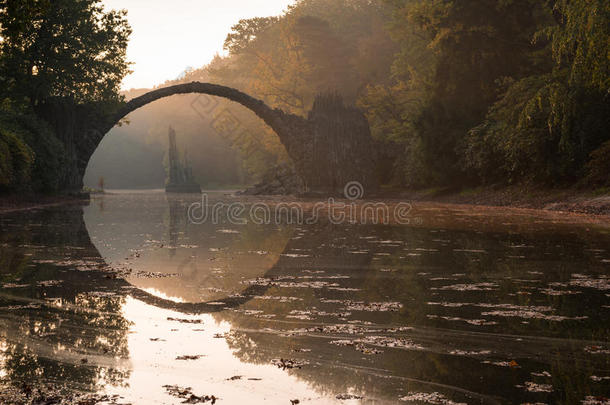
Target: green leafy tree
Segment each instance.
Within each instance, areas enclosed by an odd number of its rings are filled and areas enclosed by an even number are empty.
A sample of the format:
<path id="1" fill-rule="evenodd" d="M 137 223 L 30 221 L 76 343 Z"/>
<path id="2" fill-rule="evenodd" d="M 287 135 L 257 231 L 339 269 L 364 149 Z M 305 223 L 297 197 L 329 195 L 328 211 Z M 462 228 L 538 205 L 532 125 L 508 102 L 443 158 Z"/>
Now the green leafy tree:
<path id="1" fill-rule="evenodd" d="M 98 112 L 105 108 L 111 108 L 122 99 L 119 93 L 120 82 L 127 73 L 129 65 L 126 60 L 126 46 L 131 29 L 127 23 L 124 11 L 104 11 L 100 0 L 0 0 L 0 153 L 2 160 L 0 171 L 0 182 L 4 190 L 27 189 L 49 192 L 59 191 L 67 179 L 73 145 L 67 144 L 71 138 L 55 132 L 54 126 L 44 121 L 42 105 L 74 106 L 87 103 L 80 111 Z M 56 120 L 68 119 L 57 115 Z"/>
<path id="2" fill-rule="evenodd" d="M 127 22 L 125 11 L 104 11 L 100 0 L 1 0 L 0 5 L 0 53 L 0 90 L 2 98 L 10 97 L 17 101 L 35 105 L 51 97 L 69 97 L 79 102 L 117 100 L 120 82 L 128 72 L 129 64 L 126 60 L 126 47 L 131 30 Z"/>
<path id="3" fill-rule="evenodd" d="M 367 109 L 374 133 L 386 143 L 394 144 L 395 155 L 389 159 L 394 161 L 394 177 L 399 183 L 414 187 L 460 184 L 466 180 L 460 162 L 459 148 L 469 129 L 478 124 L 485 116 L 488 108 L 497 98 L 502 88 L 499 82 L 506 77 L 521 78 L 538 69 L 538 59 L 531 56 L 543 46 L 530 42 L 539 21 L 550 17 L 540 2 L 529 0 L 490 1 L 484 0 L 448 1 L 444 0 L 386 0 L 393 10 L 390 31 L 394 39 L 401 47 L 392 67 L 392 83 L 369 88 L 368 94 L 361 99 L 361 105 Z"/>
<path id="4" fill-rule="evenodd" d="M 507 179 L 512 182 L 530 180 L 554 185 L 577 181 L 585 176 L 588 169 L 595 183 L 603 184 L 600 173 L 600 156 L 608 149 L 600 146 L 610 138 L 609 67 L 610 63 L 608 43 L 609 31 L 610 3 L 602 1 L 577 0 L 569 1 L 560 0 L 556 2 L 553 9 L 555 21 L 540 30 L 534 37 L 537 41 L 549 40 L 554 64 L 549 67 L 548 72 L 540 75 L 533 75 L 512 83 L 501 98 L 490 110 L 485 121 L 470 132 L 465 144 L 464 165 L 478 173 L 481 179 L 486 182 L 501 181 Z M 586 164 L 592 156 L 598 163 Z M 593 153 L 598 147 L 600 152 Z"/>
<path id="5" fill-rule="evenodd" d="M 238 54 L 242 52 L 247 51 L 252 42 L 280 19 L 276 17 L 258 17 L 250 19 L 243 19 L 231 27 L 231 31 L 227 36 L 224 43 L 224 49 L 233 54 Z"/>
<path id="6" fill-rule="evenodd" d="M 558 68 L 566 68 L 570 71 L 569 84 L 592 88 L 596 88 L 603 92 L 608 92 L 610 88 L 610 2 L 603 0 L 556 0 L 554 7 L 557 23 L 539 32 L 537 37 L 547 37 L 551 39 L 554 59 Z"/>
<path id="7" fill-rule="evenodd" d="M 279 18 L 257 18 L 241 21 L 233 27 L 225 42 L 225 48 L 231 54 L 226 58 L 217 58 L 207 68 L 212 81 L 240 89 L 263 100 L 270 105 L 298 115 L 305 115 L 310 109 L 317 94 L 329 90 L 339 91 L 347 102 L 354 103 L 367 87 L 387 80 L 394 54 L 397 49 L 384 27 L 387 22 L 387 8 L 383 3 L 364 0 L 301 0 L 288 8 L 287 13 Z M 239 119 L 251 129 L 252 135 L 264 148 L 265 153 L 248 154 L 246 165 L 251 173 L 260 173 L 277 163 L 286 163 L 288 158 L 276 135 L 257 118 L 253 119 L 238 113 Z M 250 150 L 248 142 L 241 142 L 237 148 Z"/>
<path id="8" fill-rule="evenodd" d="M 49 125 L 31 113 L 27 114 L 12 110 L 5 106 L 0 106 L 0 189 L 7 191 L 30 188 L 37 191 L 50 192 L 58 191 L 61 179 L 65 174 L 65 151 L 64 146 L 55 136 Z"/>

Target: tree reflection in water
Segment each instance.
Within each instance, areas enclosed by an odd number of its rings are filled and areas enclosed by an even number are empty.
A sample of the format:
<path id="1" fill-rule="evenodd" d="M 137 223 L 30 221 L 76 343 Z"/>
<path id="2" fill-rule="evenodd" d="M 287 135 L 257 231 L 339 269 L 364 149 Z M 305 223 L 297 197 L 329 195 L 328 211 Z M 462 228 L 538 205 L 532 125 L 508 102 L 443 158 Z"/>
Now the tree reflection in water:
<path id="1" fill-rule="evenodd" d="M 258 364 L 260 374 L 271 373 L 272 363 L 285 364 L 280 371 L 305 382 L 328 403 L 345 392 L 388 403 L 415 393 L 438 393 L 454 401 L 493 403 L 500 399 L 573 403 L 592 395 L 608 395 L 608 386 L 594 381 L 608 369 L 607 344 L 607 285 L 608 235 L 582 227 L 535 223 L 535 227 L 518 227 L 462 221 L 447 222 L 445 213 L 436 211 L 426 227 L 365 226 L 361 225 L 269 226 L 194 225 L 185 220 L 189 200 L 144 195 L 109 197 L 104 203 L 104 210 L 89 206 L 85 211 L 86 230 L 79 209 L 41 212 L 24 221 L 3 218 L 2 263 L 8 263 L 2 276 L 3 372 L 6 381 L 59 381 L 90 388 L 134 382 L 127 360 L 157 349 L 137 346 L 141 353 L 128 353 L 130 321 L 141 322 L 124 313 L 131 296 L 147 304 L 137 304 L 140 312 L 197 314 L 210 313 L 217 322 L 228 322 L 229 332 L 223 336 L 233 355 L 244 363 Z M 227 398 L 238 386 L 225 380 L 232 376 L 218 376 L 203 356 L 203 366 L 185 369 L 215 379 Z M 97 248 L 111 267 L 127 274 L 127 281 L 110 278 Z M 219 347 L 211 336 L 192 347 Z M 293 359 L 303 367 L 285 367 Z M 164 328 L 171 323 L 155 318 Z M 441 217 L 446 221 L 441 225 L 433 223 Z"/>
<path id="2" fill-rule="evenodd" d="M 120 313 L 126 298 L 115 290 L 113 280 L 107 278 L 106 265 L 91 242 L 82 219 L 82 208 L 76 207 L 20 214 L 18 221 L 2 217 L 2 228 L 9 230 L 2 233 L 1 246 L 2 268 L 3 287 L 0 293 L 0 310 L 2 359 L 0 369 L 2 380 L 21 387 L 43 388 L 44 383 L 51 384 L 55 390 L 65 386 L 86 391 L 95 391 L 107 385 L 121 385 L 129 376 L 127 337 L 129 322 Z"/>

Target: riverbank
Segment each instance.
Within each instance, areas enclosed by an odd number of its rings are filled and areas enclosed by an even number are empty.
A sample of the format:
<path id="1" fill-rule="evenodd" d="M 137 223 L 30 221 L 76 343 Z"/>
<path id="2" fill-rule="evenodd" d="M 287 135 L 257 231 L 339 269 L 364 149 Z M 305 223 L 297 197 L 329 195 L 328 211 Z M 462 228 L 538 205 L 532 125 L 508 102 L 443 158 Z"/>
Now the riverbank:
<path id="1" fill-rule="evenodd" d="M 597 215 L 610 215 L 610 190 L 606 189 L 592 190 L 528 188 L 521 185 L 497 189 L 483 187 L 459 191 L 451 190 L 430 189 L 426 190 L 401 192 L 397 193 L 401 199 L 420 202 L 433 202 L 451 204 L 488 206 L 534 209 L 552 211 L 561 211 Z"/>
<path id="2" fill-rule="evenodd" d="M 604 189 L 597 190 L 555 189 L 537 189 L 514 186 L 499 189 L 487 188 L 480 188 L 457 191 L 444 189 L 431 189 L 412 191 L 399 190 L 387 188 L 382 190 L 374 195 L 364 197 L 378 200 L 399 200 L 411 202 L 481 206 L 517 208 L 596 215 L 610 215 L 610 190 Z M 24 195 L 10 195 L 0 196 L 0 214 L 4 213 L 34 209 L 76 202 L 89 201 L 90 193 L 79 194 L 47 195 L 28 194 Z"/>
<path id="3" fill-rule="evenodd" d="M 362 190 L 365 199 L 386 200 L 392 200 L 399 199 L 405 201 L 498 207 L 522 208 L 544 210 L 570 212 L 595 215 L 610 215 L 610 189 L 606 188 L 594 189 L 580 189 L 576 188 L 558 189 L 552 189 L 531 185 L 515 185 L 506 187 L 480 187 L 467 189 L 447 188 L 432 188 L 420 190 L 408 190 L 392 187 L 382 187 L 377 191 L 372 193 Z M 240 195 L 263 196 L 268 195 L 288 195 L 293 194 L 305 198 L 323 198 L 327 196 L 320 193 L 297 193 L 303 187 L 294 181 L 295 175 L 291 173 L 278 171 L 274 177 L 236 193 Z M 344 197 L 343 191 L 338 192 L 333 196 L 339 198 Z"/>
<path id="4" fill-rule="evenodd" d="M 0 214 L 37 209 L 73 203 L 89 202 L 89 193 L 79 193 L 77 194 L 47 195 L 33 194 L 26 194 L 20 195 L 16 194 L 6 195 L 0 195 Z"/>

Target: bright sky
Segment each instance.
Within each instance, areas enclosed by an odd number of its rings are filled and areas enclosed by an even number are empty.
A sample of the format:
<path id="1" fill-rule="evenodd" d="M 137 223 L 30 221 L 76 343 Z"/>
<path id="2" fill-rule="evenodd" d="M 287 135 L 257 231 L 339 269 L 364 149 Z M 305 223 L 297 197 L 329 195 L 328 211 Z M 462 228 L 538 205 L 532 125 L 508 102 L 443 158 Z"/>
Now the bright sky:
<path id="1" fill-rule="evenodd" d="M 241 19 L 262 16 L 280 15 L 295 0 L 103 0 L 106 9 L 128 9 L 128 19 L 133 30 L 127 54 L 129 61 L 134 62 L 131 68 L 134 72 L 123 80 L 123 89 L 149 87 L 177 77 L 188 67 L 198 68 L 210 62 L 216 53 L 223 54 L 222 45 L 231 27 Z"/>

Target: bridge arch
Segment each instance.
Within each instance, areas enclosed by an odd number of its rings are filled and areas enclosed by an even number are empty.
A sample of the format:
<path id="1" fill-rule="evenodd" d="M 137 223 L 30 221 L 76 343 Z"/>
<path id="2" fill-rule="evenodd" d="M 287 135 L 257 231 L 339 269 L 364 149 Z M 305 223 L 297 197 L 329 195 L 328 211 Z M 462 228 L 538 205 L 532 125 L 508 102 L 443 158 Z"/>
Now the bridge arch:
<path id="1" fill-rule="evenodd" d="M 288 132 L 297 122 L 306 127 L 307 122 L 301 117 L 284 113 L 284 112 L 278 109 L 273 109 L 266 105 L 263 101 L 250 96 L 236 89 L 216 84 L 196 82 L 192 82 L 157 89 L 135 98 L 122 105 L 115 114 L 111 116 L 107 124 L 106 128 L 100 128 L 104 135 L 112 129 L 122 119 L 132 112 L 159 99 L 179 94 L 189 94 L 194 93 L 205 94 L 224 98 L 240 104 L 252 111 L 276 132 L 282 142 L 289 142 L 288 136 Z"/>
<path id="2" fill-rule="evenodd" d="M 68 182 L 73 188 L 82 189 L 82 180 L 90 158 L 105 135 L 128 114 L 156 100 L 178 94 L 198 93 L 221 97 L 240 104 L 252 111 L 274 130 L 293 162 L 297 174 L 303 181 L 307 191 L 326 193 L 342 192 L 344 186 L 350 182 L 358 180 L 367 191 L 376 191 L 378 183 L 375 168 L 375 158 L 372 154 L 372 139 L 368 122 L 364 114 L 355 108 L 345 106 L 340 96 L 336 94 L 325 94 L 317 97 L 307 118 L 287 113 L 279 109 L 273 109 L 263 102 L 236 89 L 211 83 L 192 82 L 156 89 L 120 105 L 111 113 L 94 120 L 84 117 L 85 122 L 76 123 L 73 127 L 83 128 L 84 135 L 76 141 L 75 173 Z"/>

